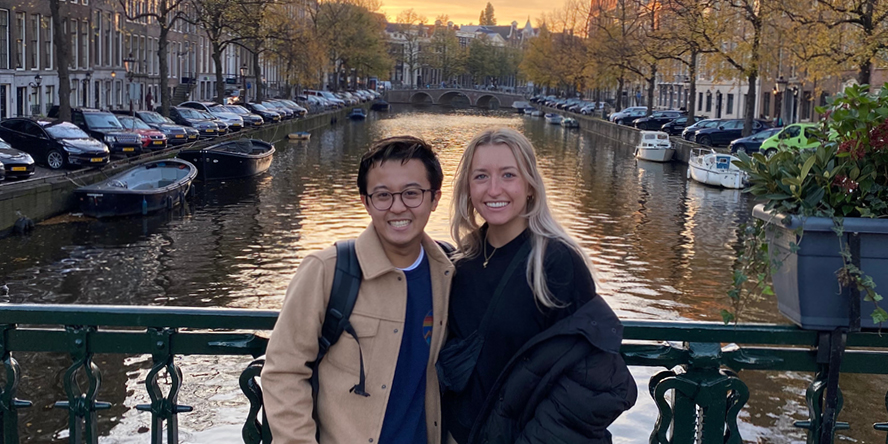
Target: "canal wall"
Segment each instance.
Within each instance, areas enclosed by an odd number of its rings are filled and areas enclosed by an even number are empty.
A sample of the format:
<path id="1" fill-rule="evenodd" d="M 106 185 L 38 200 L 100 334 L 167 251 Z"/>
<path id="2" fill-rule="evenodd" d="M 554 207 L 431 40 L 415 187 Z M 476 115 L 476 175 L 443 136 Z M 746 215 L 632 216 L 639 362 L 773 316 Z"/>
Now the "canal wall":
<path id="1" fill-rule="evenodd" d="M 581 130 L 587 131 L 601 137 L 617 142 L 625 148 L 634 150 L 640 139 L 640 130 L 630 126 L 620 125 L 607 121 L 597 117 L 574 114 L 569 114 L 579 122 Z M 693 148 L 710 148 L 696 143 L 685 140 L 678 136 L 674 136 L 670 138 L 676 150 L 673 160 L 686 164 L 689 162 Z M 546 112 L 564 114 L 564 111 L 552 108 L 544 107 Z M 727 153 L 730 151 L 725 148 L 711 148 L 716 151 Z"/>
<path id="2" fill-rule="evenodd" d="M 331 125 L 340 120 L 348 120 L 346 116 L 353 109 L 349 107 L 334 111 L 311 115 L 301 119 L 288 121 L 251 130 L 245 129 L 222 138 L 197 142 L 178 148 L 127 159 L 116 160 L 101 169 L 83 169 L 71 171 L 62 171 L 18 181 L 4 181 L 0 187 L 0 238 L 13 233 L 16 221 L 22 217 L 38 222 L 72 210 L 76 205 L 74 190 L 82 186 L 88 185 L 105 179 L 134 166 L 152 160 L 173 157 L 182 149 L 191 149 L 204 147 L 227 139 L 240 138 L 246 136 L 266 140 L 278 140 L 295 131 L 309 131 Z M 369 108 L 369 104 L 365 104 L 364 109 Z"/>

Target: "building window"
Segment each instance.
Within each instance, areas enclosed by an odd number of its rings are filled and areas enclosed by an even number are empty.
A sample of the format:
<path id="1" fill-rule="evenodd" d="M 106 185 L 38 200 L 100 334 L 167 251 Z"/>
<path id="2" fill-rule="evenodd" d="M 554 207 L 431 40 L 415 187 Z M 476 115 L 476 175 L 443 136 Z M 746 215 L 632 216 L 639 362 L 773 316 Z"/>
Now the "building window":
<path id="1" fill-rule="evenodd" d="M 54 36 L 53 33 L 53 25 L 50 17 L 43 15 L 41 24 L 44 35 L 43 42 L 44 51 L 42 56 L 43 58 L 42 64 L 43 68 L 49 70 L 53 69 L 53 49 Z"/>
<path id="2" fill-rule="evenodd" d="M 40 50 L 39 39 L 40 34 L 39 30 L 40 22 L 40 17 L 36 14 L 32 14 L 30 20 L 30 38 L 29 59 L 29 65 L 31 69 L 36 70 L 40 68 L 39 59 L 39 54 Z"/>
<path id="3" fill-rule="evenodd" d="M 102 22 L 102 12 L 97 10 L 94 15 L 92 26 L 93 30 L 92 42 L 93 46 L 93 66 L 99 66 L 103 65 L 103 58 L 107 56 L 102 50 L 101 28 Z"/>
<path id="4" fill-rule="evenodd" d="M 54 98 L 55 94 L 54 85 L 48 85 L 44 87 L 45 95 L 45 109 L 48 111 L 54 104 Z"/>
<path id="5" fill-rule="evenodd" d="M 707 112 L 711 112 L 712 108 L 712 95 L 711 93 L 706 95 L 706 107 L 705 111 Z"/>
<path id="6" fill-rule="evenodd" d="M 813 91 L 804 91 L 802 96 L 801 113 L 800 119 L 812 119 L 811 112 L 811 106 L 813 99 Z"/>
<path id="7" fill-rule="evenodd" d="M 9 22 L 9 10 L 0 10 L 0 69 L 9 69 L 9 39 L 10 35 Z"/>
<path id="8" fill-rule="evenodd" d="M 121 66 L 122 64 L 121 47 L 122 49 L 122 34 L 120 30 L 120 14 L 115 14 L 113 19 L 114 21 L 114 25 L 113 36 L 114 40 L 112 44 L 114 49 L 114 66 Z"/>
<path id="9" fill-rule="evenodd" d="M 697 106 L 698 104 L 698 111 L 702 111 L 703 107 L 703 94 L 701 91 L 698 95 Z"/>
<path id="10" fill-rule="evenodd" d="M 770 114 L 770 105 L 771 93 L 769 92 L 766 92 L 762 93 L 762 116 L 766 116 Z"/>
<path id="11" fill-rule="evenodd" d="M 111 13 L 106 13 L 103 18 L 103 30 L 104 34 L 102 40 L 104 56 L 104 62 L 105 66 L 112 66 L 112 48 L 113 46 L 111 29 L 112 25 L 112 18 Z"/>
<path id="12" fill-rule="evenodd" d="M 15 66 L 18 69 L 25 69 L 25 51 L 26 39 L 25 32 L 26 30 L 25 13 L 19 12 L 16 15 L 17 37 L 16 41 Z"/>
<path id="13" fill-rule="evenodd" d="M 726 113 L 727 114 L 733 114 L 734 96 L 734 94 L 727 94 Z"/>
<path id="14" fill-rule="evenodd" d="M 81 67 L 88 69 L 90 67 L 89 60 L 89 34 L 88 30 L 89 26 L 89 22 L 88 19 L 83 19 L 80 23 L 80 41 L 81 45 L 80 58 L 80 63 Z"/>
<path id="15" fill-rule="evenodd" d="M 70 40 L 69 66 L 76 69 L 79 58 L 78 55 L 80 50 L 78 36 L 78 22 L 70 18 L 66 23 L 70 35 L 71 41 Z"/>

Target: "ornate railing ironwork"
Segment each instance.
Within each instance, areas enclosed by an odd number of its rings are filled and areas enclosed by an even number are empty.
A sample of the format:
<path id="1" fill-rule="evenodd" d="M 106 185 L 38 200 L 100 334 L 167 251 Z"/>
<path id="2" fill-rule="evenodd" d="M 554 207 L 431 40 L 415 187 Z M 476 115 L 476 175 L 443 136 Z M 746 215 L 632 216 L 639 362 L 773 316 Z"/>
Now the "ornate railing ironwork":
<path id="1" fill-rule="evenodd" d="M 749 390 L 737 373 L 744 370 L 800 371 L 816 373 L 805 395 L 810 418 L 794 425 L 807 431 L 809 443 L 833 443 L 835 429 L 849 428 L 846 423 L 836 421 L 842 406 L 842 396 L 836 384 L 839 370 L 848 373 L 888 374 L 888 336 L 877 333 L 813 332 L 791 326 L 758 324 L 724 325 L 717 323 L 636 321 L 625 321 L 623 355 L 629 365 L 665 368 L 650 379 L 649 388 L 660 414 L 649 439 L 651 444 L 692 443 L 742 443 L 736 420 L 749 397 Z M 177 415 L 199 407 L 179 405 L 176 398 L 185 378 L 173 358 L 177 355 L 250 355 L 255 358 L 263 355 L 267 341 L 253 331 L 271 332 L 278 312 L 265 310 L 27 304 L 0 306 L 0 354 L 7 374 L 0 391 L 0 444 L 19 443 L 17 410 L 31 406 L 29 402 L 16 397 L 23 370 L 14 357 L 15 352 L 59 352 L 69 354 L 72 362 L 63 379 L 66 400 L 57 402 L 54 407 L 68 410 L 70 443 L 98 443 L 97 411 L 111 407 L 96 398 L 103 374 L 92 358 L 98 353 L 152 355 L 153 364 L 144 383 L 151 402 L 136 408 L 151 413 L 151 443 L 178 443 Z M 243 442 L 250 444 L 270 443 L 270 434 L 261 417 L 262 394 L 258 381 L 263 361 L 257 358 L 243 371 L 239 382 L 251 406 L 243 428 Z M 162 373 L 169 379 L 165 396 L 157 379 Z M 888 422 L 877 422 L 873 428 L 888 432 Z"/>

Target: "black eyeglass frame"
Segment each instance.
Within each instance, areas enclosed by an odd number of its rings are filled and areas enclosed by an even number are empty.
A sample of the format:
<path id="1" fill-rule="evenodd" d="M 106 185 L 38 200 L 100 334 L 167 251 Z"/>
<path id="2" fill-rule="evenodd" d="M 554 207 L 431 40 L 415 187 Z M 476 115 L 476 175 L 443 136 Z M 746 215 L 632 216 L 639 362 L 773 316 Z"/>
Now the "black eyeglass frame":
<path id="1" fill-rule="evenodd" d="M 399 197 L 403 205 L 408 208 L 416 208 L 420 206 L 424 203 L 424 196 L 426 192 L 433 192 L 436 190 L 430 189 L 415 188 L 411 187 L 399 192 L 380 191 L 366 195 L 373 207 L 379 211 L 388 211 L 393 205 L 395 201 L 395 196 Z M 409 205 L 403 198 L 403 193 L 410 191 L 414 191 L 417 190 L 421 191 L 420 200 L 416 205 Z M 381 193 L 391 194 L 392 198 L 388 205 L 384 208 L 380 208 L 373 199 L 373 196 Z"/>

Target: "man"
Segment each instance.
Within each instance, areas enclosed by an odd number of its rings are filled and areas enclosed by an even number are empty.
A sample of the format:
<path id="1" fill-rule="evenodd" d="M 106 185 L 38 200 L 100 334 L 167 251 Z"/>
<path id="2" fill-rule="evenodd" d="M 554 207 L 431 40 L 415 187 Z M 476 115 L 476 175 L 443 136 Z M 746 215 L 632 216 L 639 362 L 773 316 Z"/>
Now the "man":
<path id="1" fill-rule="evenodd" d="M 362 202 L 373 222 L 356 240 L 355 248 L 363 276 L 356 303 L 349 319 L 357 337 L 345 334 L 331 347 L 318 367 L 317 422 L 312 418 L 311 362 L 316 359 L 336 262 L 335 246 L 306 256 L 289 286 L 282 310 L 269 342 L 262 380 L 265 407 L 275 444 L 316 443 L 316 431 L 322 444 L 395 444 L 440 443 L 440 401 L 435 363 L 444 338 L 452 266 L 446 255 L 423 230 L 440 200 L 443 174 L 435 152 L 420 139 L 405 136 L 379 140 L 362 159 L 357 180 Z"/>

